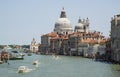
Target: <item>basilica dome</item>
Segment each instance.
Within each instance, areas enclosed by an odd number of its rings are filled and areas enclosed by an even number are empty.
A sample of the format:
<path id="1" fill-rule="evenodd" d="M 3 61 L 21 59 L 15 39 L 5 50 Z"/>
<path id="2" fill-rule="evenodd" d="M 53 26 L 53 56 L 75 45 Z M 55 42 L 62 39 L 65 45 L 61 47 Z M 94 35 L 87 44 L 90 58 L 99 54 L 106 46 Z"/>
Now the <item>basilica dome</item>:
<path id="1" fill-rule="evenodd" d="M 66 18 L 59 18 L 55 23 L 55 28 L 64 29 L 72 29 L 71 24 L 71 22 Z"/>
<path id="2" fill-rule="evenodd" d="M 80 23 L 78 23 L 75 27 L 75 29 L 83 29 L 84 28 L 84 24 Z"/>
<path id="3" fill-rule="evenodd" d="M 84 28 L 85 28 L 84 24 L 80 18 L 79 19 L 77 25 L 75 27 L 74 31 L 77 32 L 84 32 Z"/>
<path id="4" fill-rule="evenodd" d="M 64 11 L 64 7 L 63 10 L 62 9 L 60 17 L 55 23 L 54 31 L 58 33 L 59 34 L 68 34 L 72 32 L 72 28 L 71 23 L 67 18 L 66 16 L 66 12 Z"/>

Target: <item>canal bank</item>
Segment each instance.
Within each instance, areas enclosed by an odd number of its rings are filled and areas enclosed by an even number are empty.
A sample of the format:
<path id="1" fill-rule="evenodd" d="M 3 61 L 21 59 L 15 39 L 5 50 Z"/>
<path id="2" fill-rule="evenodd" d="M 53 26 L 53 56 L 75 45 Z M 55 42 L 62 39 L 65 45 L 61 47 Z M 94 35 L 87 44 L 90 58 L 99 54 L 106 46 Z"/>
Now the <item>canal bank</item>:
<path id="1" fill-rule="evenodd" d="M 1 64 L 0 67 L 0 76 L 3 77 L 119 77 L 120 75 L 120 65 L 113 64 L 109 64 L 104 62 L 94 61 L 95 60 L 80 57 L 72 56 L 59 56 L 58 60 L 57 58 L 56 60 L 53 56 L 49 55 L 38 55 L 34 54 L 31 56 L 25 55 L 25 59 L 23 60 L 17 60 L 13 61 L 11 60 L 9 65 L 7 64 Z M 18 71 L 18 67 L 23 65 L 28 66 L 28 67 L 33 70 L 27 73 L 21 74 L 20 74 L 16 71 Z M 36 60 L 37 60 L 41 63 L 37 67 L 31 64 Z"/>

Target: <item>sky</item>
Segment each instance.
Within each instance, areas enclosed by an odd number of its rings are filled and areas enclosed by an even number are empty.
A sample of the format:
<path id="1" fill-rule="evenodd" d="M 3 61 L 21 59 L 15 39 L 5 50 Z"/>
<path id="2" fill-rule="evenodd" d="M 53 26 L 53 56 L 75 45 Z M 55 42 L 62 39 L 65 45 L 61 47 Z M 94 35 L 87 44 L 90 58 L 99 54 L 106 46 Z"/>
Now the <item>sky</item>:
<path id="1" fill-rule="evenodd" d="M 83 19 L 88 17 L 90 21 L 90 30 L 94 30 L 102 32 L 105 37 L 109 37 L 109 35 L 111 24 L 110 26 L 111 17 L 114 17 L 114 15 L 120 14 L 120 0 L 0 0 L 0 45 L 12 45 L 10 44 L 19 45 L 29 45 L 34 37 L 37 43 L 39 43 L 41 42 L 41 38 L 40 40 L 41 35 L 52 32 L 54 28 L 55 23 L 58 19 L 60 16 L 61 11 L 63 6 L 65 10 L 67 15 L 67 17 L 71 22 L 73 30 L 78 21 L 79 16 L 80 17 Z"/>

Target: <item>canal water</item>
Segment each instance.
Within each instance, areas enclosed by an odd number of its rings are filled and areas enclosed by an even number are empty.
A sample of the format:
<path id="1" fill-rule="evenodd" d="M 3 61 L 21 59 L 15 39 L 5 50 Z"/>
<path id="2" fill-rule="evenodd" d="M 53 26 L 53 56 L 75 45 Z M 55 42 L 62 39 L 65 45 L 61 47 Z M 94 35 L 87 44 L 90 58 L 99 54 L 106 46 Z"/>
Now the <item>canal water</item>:
<path id="1" fill-rule="evenodd" d="M 56 58 L 54 56 L 48 55 L 38 55 L 34 54 L 31 56 L 25 55 L 24 58 L 24 60 L 10 60 L 9 62 L 10 64 L 8 65 L 7 63 L 1 64 L 0 65 L 0 77 L 120 77 L 120 65 L 107 63 L 101 62 L 97 62 L 91 59 L 84 58 L 80 57 L 72 56 L 60 56 Z M 21 66 L 26 66 L 30 69 L 32 69 L 29 72 L 25 73 L 22 74 L 18 73 L 18 67 Z M 32 64 L 35 60 L 39 60 L 39 65 L 37 66 L 35 66 Z"/>

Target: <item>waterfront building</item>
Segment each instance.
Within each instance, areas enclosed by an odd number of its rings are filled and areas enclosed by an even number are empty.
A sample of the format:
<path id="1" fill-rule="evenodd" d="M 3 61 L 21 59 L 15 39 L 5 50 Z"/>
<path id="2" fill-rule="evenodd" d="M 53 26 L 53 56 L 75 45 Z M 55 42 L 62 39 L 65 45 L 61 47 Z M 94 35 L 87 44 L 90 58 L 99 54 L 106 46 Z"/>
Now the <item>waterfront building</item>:
<path id="1" fill-rule="evenodd" d="M 112 60 L 119 62 L 120 62 L 120 14 L 116 15 L 115 14 L 114 18 L 111 19 L 111 49 L 112 55 L 111 53 Z"/>
<path id="2" fill-rule="evenodd" d="M 90 33 L 82 32 L 74 32 L 74 33 L 69 35 L 70 49 L 70 55 L 73 55 L 71 54 L 76 55 L 74 54 L 79 55 L 87 56 L 85 55 L 89 56 L 90 54 L 90 57 L 93 53 L 94 51 L 94 53 L 99 52 L 102 54 L 104 54 L 105 50 L 103 51 L 100 50 L 106 47 L 104 46 L 105 44 L 106 39 L 104 37 L 100 32 L 95 32 L 97 31 L 93 32 L 88 32 Z"/>
<path id="3" fill-rule="evenodd" d="M 103 37 L 102 33 L 95 31 L 90 31 L 89 28 L 89 20 L 88 18 L 84 19 L 79 18 L 78 21 L 79 22 L 75 25 L 74 32 L 72 29 L 71 23 L 67 18 L 66 11 L 65 13 L 64 7 L 61 12 L 60 17 L 55 23 L 54 29 L 53 32 L 46 34 L 41 36 L 41 41 L 40 52 L 43 54 L 48 54 L 53 53 L 65 55 L 84 55 L 82 56 L 90 55 L 94 52 L 91 51 L 99 52 L 99 45 L 104 45 L 106 40 L 104 36 Z M 98 48 L 96 51 L 95 48 Z M 100 50 L 101 54 L 103 53 Z"/>
<path id="4" fill-rule="evenodd" d="M 62 54 L 67 55 L 68 53 L 68 49 L 69 51 L 68 47 L 69 49 L 68 44 L 68 36 L 60 35 L 56 37 L 50 39 L 50 45 L 51 43 L 50 49 L 51 47 L 51 52 L 54 53 L 64 55 Z"/>
<path id="5" fill-rule="evenodd" d="M 30 51 L 33 52 L 38 52 L 39 43 L 38 45 L 36 42 L 34 37 L 33 40 L 31 42 L 30 47 Z"/>
<path id="6" fill-rule="evenodd" d="M 106 41 L 106 47 L 105 51 L 106 49 L 105 57 L 106 61 L 111 61 L 111 39 L 109 37 Z"/>
<path id="7" fill-rule="evenodd" d="M 61 53 L 64 55 L 69 55 L 69 51 L 70 49 L 69 42 L 70 44 L 68 36 L 64 36 L 62 39 L 61 48 Z"/>
<path id="8" fill-rule="evenodd" d="M 39 49 L 39 51 L 43 54 L 49 53 L 50 51 L 50 39 L 58 36 L 58 34 L 54 32 L 50 32 L 52 33 L 45 34 L 41 36 L 41 45 Z"/>
<path id="9" fill-rule="evenodd" d="M 57 36 L 58 37 L 51 38 L 50 41 L 50 48 L 52 53 L 54 53 L 59 54 L 60 52 L 61 44 L 62 42 L 61 37 Z"/>

